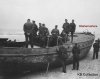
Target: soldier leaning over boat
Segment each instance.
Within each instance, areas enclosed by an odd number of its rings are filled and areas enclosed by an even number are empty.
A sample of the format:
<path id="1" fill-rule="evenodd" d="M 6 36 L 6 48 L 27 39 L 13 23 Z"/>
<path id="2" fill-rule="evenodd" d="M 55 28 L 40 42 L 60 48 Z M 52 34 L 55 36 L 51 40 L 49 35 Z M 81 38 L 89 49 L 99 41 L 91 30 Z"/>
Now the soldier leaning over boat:
<path id="1" fill-rule="evenodd" d="M 73 69 L 71 70 L 76 70 L 74 69 L 78 70 L 79 68 L 79 59 L 80 49 L 78 45 L 77 44 L 76 42 L 75 45 L 72 49 L 73 59 Z"/>
<path id="2" fill-rule="evenodd" d="M 98 40 L 95 40 L 95 43 L 93 45 L 93 59 L 95 59 L 95 56 L 97 60 L 98 58 L 99 47 L 99 43 Z"/>
<path id="3" fill-rule="evenodd" d="M 66 59 L 68 58 L 67 49 L 68 48 L 66 48 L 61 44 L 63 43 L 61 43 L 56 51 L 57 51 L 58 55 L 58 57 L 62 65 L 62 72 L 66 73 Z"/>
<path id="4" fill-rule="evenodd" d="M 33 29 L 33 25 L 30 20 L 29 18 L 25 24 L 24 23 L 23 29 L 24 31 L 26 44 L 26 48 L 28 48 L 28 45 L 30 42 L 31 46 L 32 49 L 33 45 L 33 40 L 32 35 Z"/>

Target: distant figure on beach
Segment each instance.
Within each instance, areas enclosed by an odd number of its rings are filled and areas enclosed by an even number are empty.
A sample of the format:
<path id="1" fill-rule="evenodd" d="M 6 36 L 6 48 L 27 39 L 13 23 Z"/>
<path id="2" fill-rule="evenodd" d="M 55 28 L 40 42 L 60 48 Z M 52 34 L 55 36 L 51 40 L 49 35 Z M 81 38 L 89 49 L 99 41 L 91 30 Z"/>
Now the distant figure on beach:
<path id="1" fill-rule="evenodd" d="M 53 45 L 57 45 L 57 41 L 59 34 L 58 25 L 55 25 L 55 28 L 51 31 L 52 37 L 52 41 Z"/>
<path id="2" fill-rule="evenodd" d="M 65 19 L 65 22 L 62 27 L 64 32 L 65 32 L 67 37 L 68 39 L 68 35 L 70 31 L 70 27 L 67 19 Z"/>
<path id="3" fill-rule="evenodd" d="M 32 35 L 33 29 L 33 25 L 30 20 L 29 18 L 25 24 L 24 24 L 23 28 L 25 36 L 26 46 L 27 49 L 28 47 L 29 42 L 31 44 L 31 48 L 33 48 L 33 40 Z"/>
<path id="4" fill-rule="evenodd" d="M 99 43 L 98 40 L 95 40 L 95 43 L 93 45 L 93 59 L 95 59 L 95 56 L 97 60 L 98 58 L 99 47 Z"/>
<path id="5" fill-rule="evenodd" d="M 58 57 L 62 65 L 62 72 L 66 73 L 66 59 L 68 58 L 67 49 L 61 44 L 60 44 L 57 50 L 56 50 L 58 54 Z"/>
<path id="6" fill-rule="evenodd" d="M 73 35 L 76 29 L 76 24 L 75 24 L 73 19 L 71 24 L 70 22 L 70 26 L 71 38 L 71 42 L 73 42 Z"/>
<path id="7" fill-rule="evenodd" d="M 73 59 L 73 69 L 71 70 L 76 70 L 74 69 L 78 70 L 79 68 L 79 59 L 80 49 L 77 44 L 76 42 L 75 45 L 72 49 Z"/>

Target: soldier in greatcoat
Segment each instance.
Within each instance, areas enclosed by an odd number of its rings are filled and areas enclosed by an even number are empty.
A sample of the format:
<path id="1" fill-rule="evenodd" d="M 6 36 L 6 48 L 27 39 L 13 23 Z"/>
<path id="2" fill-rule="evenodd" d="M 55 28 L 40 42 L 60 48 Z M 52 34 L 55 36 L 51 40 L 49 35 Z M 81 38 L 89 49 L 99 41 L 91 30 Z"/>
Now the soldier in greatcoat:
<path id="1" fill-rule="evenodd" d="M 68 39 L 68 35 L 70 31 L 70 27 L 67 19 L 65 19 L 65 22 L 62 27 L 64 32 L 65 32 L 67 37 Z"/>
<path id="2" fill-rule="evenodd" d="M 28 48 L 28 44 L 30 43 L 31 44 L 31 48 L 33 48 L 33 41 L 32 43 L 33 38 L 32 37 L 33 25 L 30 20 L 29 18 L 26 23 L 25 23 L 23 27 L 25 38 L 26 44 L 26 48 Z"/>
<path id="3" fill-rule="evenodd" d="M 37 42 L 37 37 L 38 27 L 34 20 L 32 22 L 33 26 L 32 35 L 33 41 L 32 39 L 33 45 Z"/>
<path id="4" fill-rule="evenodd" d="M 68 58 L 67 49 L 68 48 L 66 48 L 62 45 L 61 44 L 57 50 L 58 56 L 58 57 L 62 65 L 62 72 L 66 73 L 66 59 Z"/>
<path id="5" fill-rule="evenodd" d="M 71 38 L 71 42 L 73 42 L 73 35 L 76 29 L 76 24 L 75 24 L 73 19 L 71 24 L 70 22 L 70 26 Z"/>
<path id="6" fill-rule="evenodd" d="M 55 45 L 57 45 L 57 41 L 59 34 L 59 32 L 58 25 L 55 25 L 55 28 L 51 31 L 52 37 L 52 41 L 54 42 L 51 42 Z"/>
<path id="7" fill-rule="evenodd" d="M 77 44 L 76 42 L 75 45 L 72 49 L 73 59 L 73 69 L 71 70 L 76 70 L 74 69 L 78 70 L 79 68 L 79 59 L 80 49 Z"/>

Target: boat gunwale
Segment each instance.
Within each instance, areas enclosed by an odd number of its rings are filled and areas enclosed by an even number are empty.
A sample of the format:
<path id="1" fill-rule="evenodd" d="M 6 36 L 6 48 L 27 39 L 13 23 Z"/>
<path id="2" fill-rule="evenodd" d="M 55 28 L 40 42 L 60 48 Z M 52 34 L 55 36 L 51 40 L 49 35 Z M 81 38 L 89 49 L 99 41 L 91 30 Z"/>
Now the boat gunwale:
<path id="1" fill-rule="evenodd" d="M 43 54 L 27 54 L 27 55 L 26 54 L 0 54 L 0 57 L 28 57 L 28 56 L 42 56 L 42 55 L 54 55 L 54 54 L 57 54 L 56 52 L 55 53 L 43 53 Z M 81 51 L 83 49 L 91 46 L 92 44 L 89 45 L 81 48 Z M 84 43 L 84 42 L 80 42 L 78 43 L 79 44 L 79 43 Z M 68 52 L 72 52 L 72 51 L 68 51 Z M 85 42 L 88 42 L 88 41 L 85 41 Z M 73 44 L 75 44 L 74 42 Z M 92 39 L 93 40 L 93 39 Z M 90 41 L 90 40 L 89 41 Z M 31 49 L 31 48 L 30 48 Z"/>
<path id="2" fill-rule="evenodd" d="M 0 54 L 0 57 L 24 57 L 33 56 L 37 56 L 48 55 L 52 55 L 57 54 L 55 51 L 51 53 L 47 53 L 37 54 Z M 22 49 L 20 48 L 25 49 L 29 49 L 27 50 L 32 49 L 39 49 L 37 50 L 42 49 L 48 49 L 46 50 L 51 49 L 55 47 L 56 49 L 58 46 L 54 46 L 54 47 L 42 48 L 30 48 L 16 47 L 1 47 L 0 49 L 6 49 L 4 50 L 9 49 Z M 90 40 L 82 42 L 78 42 L 78 44 L 83 43 L 90 41 L 93 41 L 95 38 L 95 35 L 93 34 L 88 34 L 86 35 L 90 35 L 94 36 L 94 38 L 93 38 Z M 92 42 L 91 44 L 84 47 L 81 47 L 81 50 L 92 45 Z M 71 45 L 66 43 L 65 43 L 62 45 Z M 74 45 L 76 43 L 71 43 Z M 77 34 L 81 34 L 81 33 L 77 33 Z M 68 52 L 72 52 L 70 51 L 72 50 L 68 51 Z M 82 33 L 82 34 L 86 34 L 84 33 Z"/>
<path id="3" fill-rule="evenodd" d="M 18 49 L 20 48 L 27 49 L 45 49 L 57 47 L 59 46 L 54 46 L 52 47 L 40 48 L 31 48 L 19 47 L 2 47 L 0 48 L 9 49 L 16 49 L 14 48 Z M 64 45 L 68 45 L 70 44 L 64 43 Z M 84 33 L 76 33 L 79 34 L 86 34 Z M 95 37 L 94 33 L 93 35 L 92 33 L 91 35 Z M 85 43 L 83 42 L 77 42 L 80 43 Z M 74 44 L 76 43 L 71 43 Z M 88 41 L 90 41 L 89 39 Z M 87 42 L 86 40 L 85 42 Z M 90 35 L 90 34 L 89 33 L 89 35 Z M 93 40 L 93 39 L 92 38 L 92 40 Z"/>

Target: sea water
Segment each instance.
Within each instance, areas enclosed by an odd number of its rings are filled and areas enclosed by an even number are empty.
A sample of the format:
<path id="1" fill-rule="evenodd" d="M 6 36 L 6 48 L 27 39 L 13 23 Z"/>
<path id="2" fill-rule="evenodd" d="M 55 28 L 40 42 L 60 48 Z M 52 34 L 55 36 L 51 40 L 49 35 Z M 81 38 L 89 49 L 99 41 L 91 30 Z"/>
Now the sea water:
<path id="1" fill-rule="evenodd" d="M 12 41 L 16 40 L 17 42 L 21 41 L 25 41 L 25 35 L 23 34 L 13 34 L 9 35 L 5 34 L 6 35 L 0 35 L 0 38 L 8 38 L 8 40 L 12 40 Z M 100 38 L 100 34 L 95 34 L 95 39 L 96 39 Z"/>

